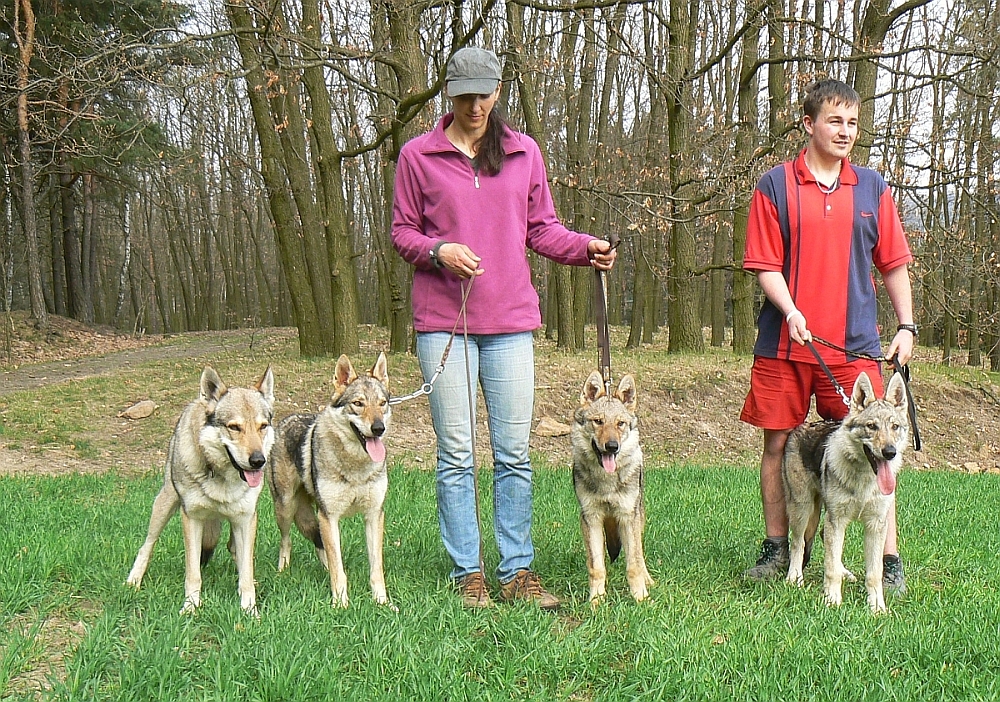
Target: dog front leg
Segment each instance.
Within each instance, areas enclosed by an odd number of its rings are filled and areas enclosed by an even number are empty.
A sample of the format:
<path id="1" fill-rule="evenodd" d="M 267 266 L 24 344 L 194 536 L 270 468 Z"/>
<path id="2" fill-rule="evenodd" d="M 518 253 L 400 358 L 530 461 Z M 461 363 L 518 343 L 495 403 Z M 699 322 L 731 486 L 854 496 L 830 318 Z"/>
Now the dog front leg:
<path id="1" fill-rule="evenodd" d="M 804 577 L 803 570 L 804 566 L 806 535 L 811 523 L 818 518 L 818 509 L 811 504 L 788 501 L 789 529 L 789 566 L 787 576 L 787 581 L 799 587 L 804 586 Z"/>
<path id="2" fill-rule="evenodd" d="M 153 506 L 146 538 L 137 555 L 125 584 L 139 589 L 156 543 L 161 533 L 180 505 L 179 497 L 168 479 L 164 484 L 154 500 Z"/>
<path id="3" fill-rule="evenodd" d="M 181 516 L 185 550 L 185 600 L 180 614 L 192 614 L 200 604 L 200 590 L 202 582 L 201 573 L 201 555 L 204 526 L 200 520 L 189 517 L 183 510 Z"/>
<path id="4" fill-rule="evenodd" d="M 383 565 L 384 523 L 384 512 L 381 508 L 365 514 L 365 530 L 370 569 L 370 584 L 374 599 L 379 604 L 389 604 L 384 578 Z"/>
<path id="5" fill-rule="evenodd" d="M 649 595 L 648 589 L 651 579 L 648 573 L 644 559 L 642 544 L 642 525 L 635 517 L 619 521 L 619 528 L 626 551 L 626 575 L 632 597 L 638 602 L 647 599 Z"/>
<path id="6" fill-rule="evenodd" d="M 605 539 L 602 520 L 598 517 L 589 521 L 585 515 L 581 513 L 581 527 L 586 551 L 589 580 L 589 600 L 592 605 L 596 605 L 604 598 L 606 591 L 606 573 L 604 556 L 605 544 Z"/>
<path id="7" fill-rule="evenodd" d="M 318 516 L 323 545 L 328 564 L 333 602 L 334 606 L 348 607 L 347 580 L 343 565 L 339 529 L 339 521 L 337 517 L 332 519 L 321 509 Z"/>
<path id="8" fill-rule="evenodd" d="M 883 560 L 882 556 L 887 533 L 887 523 L 885 517 L 866 521 L 864 532 L 864 550 L 866 565 L 865 583 L 868 596 L 868 603 L 873 614 L 886 613 L 887 607 L 884 599 L 883 584 Z"/>
<path id="9" fill-rule="evenodd" d="M 846 525 L 846 521 L 835 519 L 828 510 L 824 533 L 825 556 L 824 561 L 825 570 L 824 581 L 824 590 L 825 600 L 828 606 L 839 606 L 842 602 L 842 583 L 845 573 L 842 558 Z"/>
<path id="10" fill-rule="evenodd" d="M 254 574 L 254 552 L 257 523 L 257 515 L 255 511 L 250 517 L 231 521 L 231 540 L 238 572 L 238 589 L 242 609 L 253 616 L 259 616 L 256 605 L 256 596 Z"/>
<path id="11" fill-rule="evenodd" d="M 290 565 L 291 549 L 291 538 L 290 534 L 295 505 L 295 497 L 279 496 L 275 495 L 274 504 L 275 519 L 279 529 L 280 536 L 279 555 L 277 571 L 281 572 Z"/>

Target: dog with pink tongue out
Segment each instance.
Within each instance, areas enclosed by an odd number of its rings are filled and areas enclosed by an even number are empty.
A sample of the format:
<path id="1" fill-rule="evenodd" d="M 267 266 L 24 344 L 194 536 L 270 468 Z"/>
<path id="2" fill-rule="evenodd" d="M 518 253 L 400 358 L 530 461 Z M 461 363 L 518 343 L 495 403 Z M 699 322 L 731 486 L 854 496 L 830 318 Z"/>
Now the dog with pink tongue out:
<path id="1" fill-rule="evenodd" d="M 897 479 L 909 437 L 908 397 L 901 373 L 894 373 L 882 398 L 878 398 L 868 374 L 861 372 L 855 383 L 846 417 L 841 421 L 827 421 L 798 427 L 788 436 L 782 465 L 782 476 L 789 523 L 789 582 L 802 587 L 804 582 L 803 569 L 819 525 L 821 510 L 826 512 L 823 532 L 824 554 L 824 598 L 829 607 L 842 604 L 842 584 L 844 579 L 854 582 L 855 576 L 842 565 L 846 527 L 858 520 L 864 525 L 865 582 L 870 610 L 877 615 L 887 611 L 883 589 L 883 549 L 886 540 L 888 516 L 894 504 Z"/>
<path id="2" fill-rule="evenodd" d="M 271 460 L 269 485 L 274 501 L 275 515 L 281 535 L 278 570 L 283 571 L 291 561 L 291 523 L 315 546 L 317 555 L 329 572 L 334 606 L 348 606 L 348 590 L 341 549 L 339 521 L 359 513 L 364 516 L 371 591 L 376 602 L 391 606 L 385 587 L 383 567 L 384 515 L 383 507 L 388 485 L 384 438 L 389 428 L 391 417 L 386 356 L 381 352 L 372 369 L 360 377 L 345 354 L 338 359 L 334 374 L 334 391 L 329 405 L 317 414 L 297 414 L 286 417 L 277 426 L 277 436 Z"/>
<path id="3" fill-rule="evenodd" d="M 573 485 L 581 509 L 581 526 L 586 553 L 589 579 L 589 601 L 595 606 L 605 597 L 607 574 L 604 557 L 605 548 L 611 561 L 615 561 L 624 546 L 626 557 L 626 576 L 631 594 L 636 601 L 646 600 L 653 582 L 644 560 L 643 537 L 645 523 L 643 458 L 638 431 L 636 382 L 631 375 L 623 375 L 615 391 L 608 395 L 601 373 L 593 371 L 584 384 L 571 433 L 573 461 Z"/>

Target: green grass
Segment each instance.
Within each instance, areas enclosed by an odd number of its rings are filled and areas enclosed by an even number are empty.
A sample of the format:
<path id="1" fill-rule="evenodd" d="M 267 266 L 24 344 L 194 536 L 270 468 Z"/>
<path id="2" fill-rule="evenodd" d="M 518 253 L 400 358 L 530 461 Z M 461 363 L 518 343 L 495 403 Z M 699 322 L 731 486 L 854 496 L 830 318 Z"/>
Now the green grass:
<path id="1" fill-rule="evenodd" d="M 746 586 L 738 576 L 752 558 L 761 535 L 756 474 L 751 469 L 651 466 L 648 475 L 646 552 L 655 579 L 651 602 L 636 605 L 628 595 L 621 563 L 611 568 L 609 601 L 595 611 L 589 607 L 583 549 L 569 473 L 540 462 L 535 473 L 535 565 L 547 585 L 568 602 L 558 614 L 545 614 L 529 606 L 498 606 L 486 612 L 464 612 L 444 581 L 449 565 L 438 536 L 432 474 L 396 464 L 391 471 L 386 521 L 386 578 L 398 614 L 370 602 L 361 518 L 348 519 L 342 532 L 352 605 L 346 610 L 332 608 L 327 576 L 303 538 L 295 533 L 291 570 L 276 574 L 278 537 L 269 496 L 261 497 L 256 566 L 261 620 L 249 619 L 239 609 L 234 566 L 224 549 L 204 569 L 203 606 L 195 616 L 179 616 L 183 595 L 183 551 L 177 518 L 165 530 L 139 593 L 121 586 L 144 534 L 158 479 L 115 476 L 19 477 L 0 481 L 0 697 L 30 696 L 29 674 L 66 655 L 44 698 L 63 700 L 151 700 L 510 699 L 849 700 L 997 699 L 1000 656 L 1000 536 L 993 520 L 1000 498 L 997 476 L 911 471 L 901 477 L 901 536 L 910 592 L 883 617 L 870 616 L 861 586 L 847 586 L 843 607 L 829 610 L 821 602 L 819 565 L 810 565 L 802 591 L 780 583 Z M 845 549 L 848 568 L 861 570 L 860 527 L 854 526 Z M 484 520 L 490 522 L 489 482 L 483 475 Z M 489 548 L 487 562 L 496 565 L 495 549 Z"/>

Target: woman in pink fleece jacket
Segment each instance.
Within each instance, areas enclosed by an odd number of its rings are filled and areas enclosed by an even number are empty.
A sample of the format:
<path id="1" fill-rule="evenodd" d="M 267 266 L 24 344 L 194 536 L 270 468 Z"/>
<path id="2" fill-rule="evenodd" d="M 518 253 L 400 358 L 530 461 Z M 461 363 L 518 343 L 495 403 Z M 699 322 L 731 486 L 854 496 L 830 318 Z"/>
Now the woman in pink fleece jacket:
<path id="1" fill-rule="evenodd" d="M 455 52 L 446 69 L 446 91 L 454 107 L 433 130 L 408 142 L 401 150 L 396 173 L 392 231 L 392 243 L 403 258 L 415 267 L 412 296 L 418 356 L 425 379 L 434 373 L 460 311 L 463 282 L 476 277 L 467 304 L 471 376 L 478 379 L 487 408 L 494 463 L 494 527 L 500 558 L 497 570 L 501 600 L 532 600 L 544 609 L 557 609 L 560 601 L 544 589 L 531 567 L 534 551 L 531 539 L 532 486 L 529 443 L 534 391 L 533 331 L 542 325 L 538 296 L 532 285 L 527 252 L 528 248 L 560 263 L 610 270 L 617 255 L 606 241 L 568 230 L 557 219 L 539 147 L 532 139 L 511 129 L 494 108 L 500 93 L 501 67 L 494 52 L 470 47 Z M 459 335 L 429 398 L 437 443 L 436 489 L 441 538 L 455 565 L 451 575 L 467 607 L 488 607 L 491 601 L 479 561 L 480 536 L 475 521 L 472 451 L 463 339 Z"/>

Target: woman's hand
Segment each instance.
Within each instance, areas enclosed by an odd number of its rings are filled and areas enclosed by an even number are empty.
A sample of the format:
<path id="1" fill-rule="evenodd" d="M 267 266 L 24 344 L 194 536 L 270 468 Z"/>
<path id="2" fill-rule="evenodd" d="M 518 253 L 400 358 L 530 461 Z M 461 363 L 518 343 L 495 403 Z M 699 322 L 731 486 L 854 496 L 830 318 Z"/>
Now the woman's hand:
<path id="1" fill-rule="evenodd" d="M 446 243 L 438 249 L 437 257 L 443 266 L 460 277 L 466 279 L 483 274 L 485 271 L 479 265 L 481 258 L 465 245 L 457 243 Z"/>
<path id="2" fill-rule="evenodd" d="M 612 246 L 610 242 L 602 239 L 593 239 L 588 242 L 587 253 L 592 265 L 595 269 L 605 271 L 610 271 L 614 264 L 617 254 L 616 250 Z"/>

